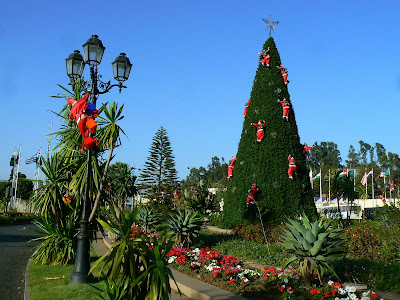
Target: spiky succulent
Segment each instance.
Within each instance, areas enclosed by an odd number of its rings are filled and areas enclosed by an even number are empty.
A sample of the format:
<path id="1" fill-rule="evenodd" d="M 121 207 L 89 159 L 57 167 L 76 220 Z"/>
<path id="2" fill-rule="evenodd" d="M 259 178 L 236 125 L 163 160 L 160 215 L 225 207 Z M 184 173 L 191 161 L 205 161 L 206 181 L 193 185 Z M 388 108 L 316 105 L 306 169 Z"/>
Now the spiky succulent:
<path id="1" fill-rule="evenodd" d="M 315 221 L 312 224 L 304 213 L 301 218 L 301 223 L 293 220 L 289 219 L 287 223 L 289 230 L 285 230 L 282 243 L 287 252 L 293 255 L 284 262 L 282 268 L 293 262 L 298 262 L 300 266 L 300 272 L 305 282 L 306 286 L 310 286 L 312 274 L 317 274 L 320 280 L 327 269 L 331 270 L 333 274 L 337 276 L 329 262 L 341 254 L 344 250 L 343 246 L 344 240 L 340 235 L 343 230 L 339 228 L 334 228 L 330 226 L 331 221 L 327 220 Z"/>
<path id="2" fill-rule="evenodd" d="M 154 228 L 154 226 L 159 224 L 161 222 L 162 218 L 162 214 L 152 207 L 147 206 L 143 206 L 140 210 L 137 217 L 137 221 L 145 226 L 146 233 L 150 228 Z"/>
<path id="3" fill-rule="evenodd" d="M 181 247 L 186 244 L 189 245 L 192 238 L 197 236 L 205 220 L 196 212 L 186 209 L 182 212 L 179 210 L 172 212 L 169 216 L 168 222 L 168 226 L 171 231 L 171 233 L 175 236 L 176 240 L 176 244 Z"/>

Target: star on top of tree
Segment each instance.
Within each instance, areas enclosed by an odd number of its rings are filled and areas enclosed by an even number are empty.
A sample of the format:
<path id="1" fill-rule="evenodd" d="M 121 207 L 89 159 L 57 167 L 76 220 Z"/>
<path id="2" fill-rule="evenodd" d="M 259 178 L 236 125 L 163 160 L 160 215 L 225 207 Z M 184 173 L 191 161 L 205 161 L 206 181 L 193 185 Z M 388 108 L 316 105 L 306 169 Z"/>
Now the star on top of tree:
<path id="1" fill-rule="evenodd" d="M 266 31 L 267 30 L 269 29 L 270 33 L 269 31 L 270 38 L 271 36 L 271 31 L 275 32 L 275 24 L 276 26 L 279 22 L 280 21 L 276 21 L 276 22 L 272 20 L 272 16 L 270 15 L 269 21 L 268 19 L 262 19 L 267 25 Z"/>

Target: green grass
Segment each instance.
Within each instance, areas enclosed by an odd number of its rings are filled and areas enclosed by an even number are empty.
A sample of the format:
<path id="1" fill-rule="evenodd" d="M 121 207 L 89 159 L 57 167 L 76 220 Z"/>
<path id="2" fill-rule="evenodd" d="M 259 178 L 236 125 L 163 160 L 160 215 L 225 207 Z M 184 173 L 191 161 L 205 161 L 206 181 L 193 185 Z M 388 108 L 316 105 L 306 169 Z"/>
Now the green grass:
<path id="1" fill-rule="evenodd" d="M 32 263 L 29 270 L 30 282 L 30 294 L 32 300 L 53 300 L 70 299 L 79 300 L 96 299 L 95 294 L 101 293 L 97 289 L 103 290 L 103 283 L 99 282 L 90 284 L 69 285 L 69 279 L 75 265 L 55 266 L 44 265 Z M 94 249 L 91 249 L 91 259 L 92 263 L 99 257 L 94 251 Z M 47 278 L 58 278 L 56 279 L 45 279 Z"/>
<path id="2" fill-rule="evenodd" d="M 235 256 L 242 260 L 250 261 L 251 260 L 264 265 L 279 267 L 288 256 L 284 252 L 282 247 L 276 244 L 271 244 L 270 247 L 271 254 L 269 254 L 268 249 L 266 245 L 253 242 L 234 235 L 229 235 L 213 232 L 209 230 L 202 230 L 199 236 L 194 240 L 193 247 L 197 247 L 201 248 L 205 247 L 209 247 L 214 251 L 220 252 L 221 254 Z"/>

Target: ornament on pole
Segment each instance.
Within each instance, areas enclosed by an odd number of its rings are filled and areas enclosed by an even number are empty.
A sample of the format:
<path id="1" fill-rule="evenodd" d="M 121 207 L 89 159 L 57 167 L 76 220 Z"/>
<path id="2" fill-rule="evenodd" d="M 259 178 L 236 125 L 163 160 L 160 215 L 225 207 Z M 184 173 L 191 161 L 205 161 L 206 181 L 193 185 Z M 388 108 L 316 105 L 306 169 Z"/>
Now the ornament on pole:
<path id="1" fill-rule="evenodd" d="M 279 25 L 279 21 L 276 21 L 276 22 L 272 20 L 272 16 L 270 15 L 269 21 L 268 19 L 262 19 L 267 25 L 266 31 L 267 30 L 269 29 L 269 34 L 271 38 L 271 32 L 273 31 L 275 34 L 275 27 L 278 23 Z"/>
<path id="2" fill-rule="evenodd" d="M 249 124 L 252 126 L 256 126 L 257 127 L 257 131 L 256 135 L 257 137 L 256 142 L 259 143 L 261 142 L 264 137 L 264 131 L 266 126 L 266 121 L 260 119 L 258 123 L 253 123 Z"/>

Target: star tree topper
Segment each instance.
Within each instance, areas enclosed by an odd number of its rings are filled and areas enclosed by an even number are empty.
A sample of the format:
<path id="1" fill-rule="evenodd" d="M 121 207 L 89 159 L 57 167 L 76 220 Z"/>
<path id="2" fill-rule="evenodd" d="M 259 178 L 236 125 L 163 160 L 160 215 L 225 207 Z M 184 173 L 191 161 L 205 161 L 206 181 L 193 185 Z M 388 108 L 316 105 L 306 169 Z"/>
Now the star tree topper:
<path id="1" fill-rule="evenodd" d="M 267 26 L 266 30 L 270 29 L 268 30 L 270 31 L 269 34 L 271 38 L 271 31 L 275 32 L 275 25 L 279 24 L 279 21 L 276 21 L 276 22 L 272 20 L 272 18 L 271 14 L 269 20 L 265 19 L 261 19 L 267 24 Z"/>

